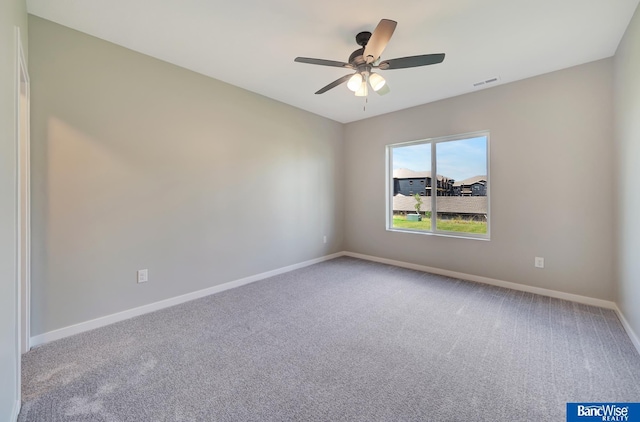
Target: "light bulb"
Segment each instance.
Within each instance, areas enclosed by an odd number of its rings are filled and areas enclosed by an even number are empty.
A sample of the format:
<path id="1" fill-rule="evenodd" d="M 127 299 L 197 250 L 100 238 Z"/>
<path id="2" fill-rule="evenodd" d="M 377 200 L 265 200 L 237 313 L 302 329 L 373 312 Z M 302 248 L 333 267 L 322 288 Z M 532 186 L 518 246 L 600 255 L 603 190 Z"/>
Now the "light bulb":
<path id="1" fill-rule="evenodd" d="M 362 75 L 359 73 L 355 73 L 349 80 L 347 84 L 347 86 L 350 90 L 355 92 L 359 89 L 362 83 Z"/>
<path id="2" fill-rule="evenodd" d="M 359 88 L 355 93 L 355 96 L 364 97 L 366 97 L 368 94 L 368 89 L 366 81 L 362 81 L 362 82 Z"/>
<path id="3" fill-rule="evenodd" d="M 378 91 L 384 86 L 386 82 L 384 78 L 380 75 L 376 73 L 371 73 L 369 76 L 369 83 L 370 83 L 373 90 L 377 92 Z"/>

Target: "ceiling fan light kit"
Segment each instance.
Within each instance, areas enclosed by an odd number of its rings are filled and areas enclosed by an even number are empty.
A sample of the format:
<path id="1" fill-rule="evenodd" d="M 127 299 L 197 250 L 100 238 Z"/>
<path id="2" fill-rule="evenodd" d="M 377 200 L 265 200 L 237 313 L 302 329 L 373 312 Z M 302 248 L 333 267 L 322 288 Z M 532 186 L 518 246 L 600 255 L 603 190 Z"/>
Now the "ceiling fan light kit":
<path id="1" fill-rule="evenodd" d="M 384 95 L 390 91 L 385 79 L 379 74 L 372 71 L 374 69 L 384 70 L 416 67 L 442 63 L 446 54 L 430 54 L 398 58 L 378 62 L 396 27 L 397 22 L 387 19 L 382 19 L 373 32 L 361 32 L 356 35 L 356 41 L 362 48 L 355 50 L 350 56 L 348 62 L 343 62 L 330 60 L 300 57 L 295 58 L 295 62 L 334 67 L 338 67 L 355 70 L 355 73 L 346 75 L 336 80 L 317 91 L 315 94 L 321 94 L 343 83 L 347 82 L 348 89 L 354 92 L 356 96 L 363 97 L 368 96 L 368 85 L 380 95 Z"/>

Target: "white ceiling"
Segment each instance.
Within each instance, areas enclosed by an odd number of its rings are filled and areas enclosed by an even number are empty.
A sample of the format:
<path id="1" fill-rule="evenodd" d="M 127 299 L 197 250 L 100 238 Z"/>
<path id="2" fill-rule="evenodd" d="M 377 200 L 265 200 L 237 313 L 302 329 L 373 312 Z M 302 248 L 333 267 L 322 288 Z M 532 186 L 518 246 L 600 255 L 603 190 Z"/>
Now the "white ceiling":
<path id="1" fill-rule="evenodd" d="M 351 2 L 344 0 L 307 1 L 303 0 L 60 0 L 27 0 L 28 12 L 83 32 L 343 123 L 354 121 L 477 90 L 472 84 L 498 75 L 501 84 L 612 56 L 640 0 L 369 0 L 365 2 Z M 381 18 L 396 20 L 398 26 L 381 59 L 432 53 L 446 53 L 445 61 L 437 65 L 417 68 L 379 71 L 387 80 L 392 92 L 384 96 L 370 95 L 364 112 L 364 100 L 354 96 L 344 84 L 321 95 L 313 95 L 318 89 L 349 72 L 345 69 L 294 63 L 293 58 L 300 56 L 346 61 L 350 53 L 359 47 L 354 38 L 359 31 L 372 31 Z"/>

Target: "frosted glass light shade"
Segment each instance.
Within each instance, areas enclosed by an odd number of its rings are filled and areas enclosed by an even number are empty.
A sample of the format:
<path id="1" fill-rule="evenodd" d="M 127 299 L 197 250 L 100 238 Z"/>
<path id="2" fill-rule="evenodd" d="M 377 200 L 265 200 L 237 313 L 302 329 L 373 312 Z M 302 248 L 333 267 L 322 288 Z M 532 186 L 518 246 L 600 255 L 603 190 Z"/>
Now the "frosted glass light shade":
<path id="1" fill-rule="evenodd" d="M 368 94 L 368 87 L 366 81 L 362 81 L 362 82 L 359 88 L 355 93 L 356 96 L 362 97 L 366 97 Z"/>
<path id="2" fill-rule="evenodd" d="M 355 73 L 349 80 L 347 84 L 347 86 L 350 90 L 355 92 L 361 87 L 362 83 L 362 75 L 359 73 Z"/>
<path id="3" fill-rule="evenodd" d="M 379 90 L 384 86 L 386 82 L 384 78 L 380 75 L 376 73 L 371 73 L 369 77 L 369 83 L 370 83 L 373 90 L 377 92 Z"/>

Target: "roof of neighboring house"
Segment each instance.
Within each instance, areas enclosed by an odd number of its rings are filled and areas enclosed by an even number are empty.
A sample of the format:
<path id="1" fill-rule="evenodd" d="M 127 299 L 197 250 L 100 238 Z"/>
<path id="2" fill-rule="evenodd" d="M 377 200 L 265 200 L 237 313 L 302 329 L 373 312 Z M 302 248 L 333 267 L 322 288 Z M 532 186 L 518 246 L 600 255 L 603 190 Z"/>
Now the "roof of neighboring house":
<path id="1" fill-rule="evenodd" d="M 431 171 L 415 171 L 408 169 L 402 168 L 400 169 L 393 169 L 393 178 L 401 179 L 418 178 L 431 178 Z M 441 175 L 437 175 L 439 181 L 444 179 L 442 178 L 450 179 Z"/>
<path id="2" fill-rule="evenodd" d="M 459 186 L 472 185 L 472 184 L 480 182 L 480 183 L 485 184 L 487 179 L 486 175 L 480 175 L 476 176 L 459 181 L 454 182 L 454 186 Z"/>
<path id="3" fill-rule="evenodd" d="M 471 196 L 467 197 L 453 196 L 437 196 L 437 208 L 438 212 L 457 214 L 487 214 L 488 206 L 488 196 Z M 406 196 L 399 194 L 393 197 L 393 211 L 404 211 L 415 212 L 415 206 L 416 202 L 413 196 Z M 423 203 L 421 209 L 423 211 L 431 211 L 431 197 L 427 196 L 421 196 Z"/>

